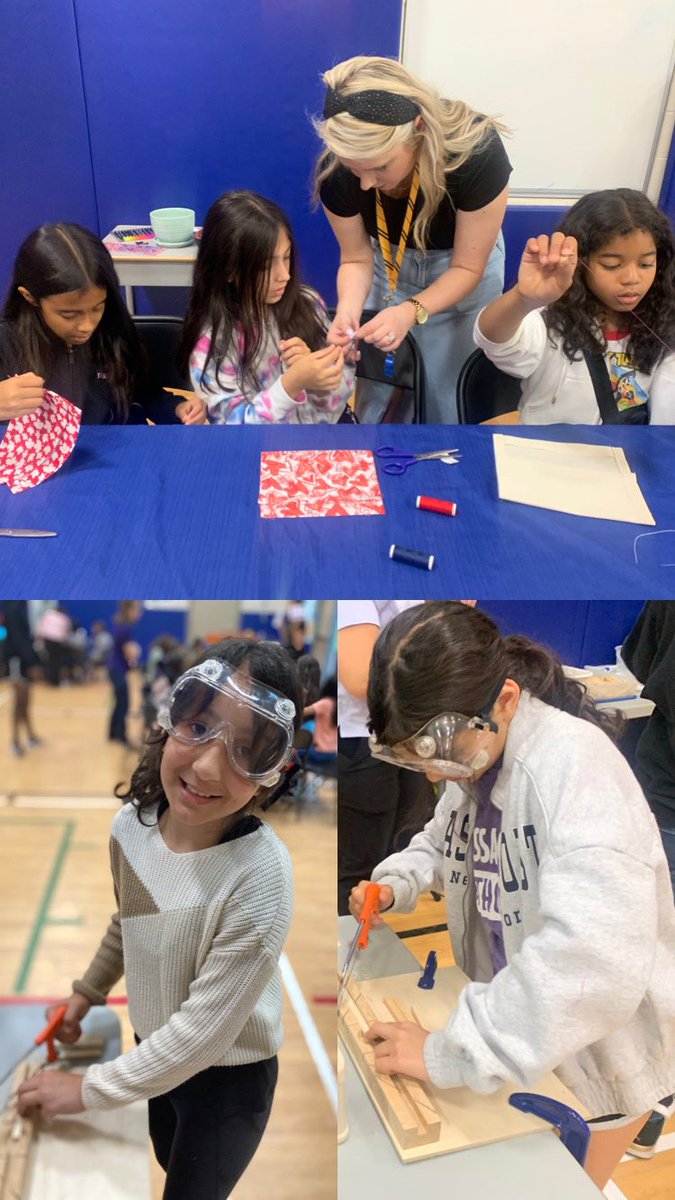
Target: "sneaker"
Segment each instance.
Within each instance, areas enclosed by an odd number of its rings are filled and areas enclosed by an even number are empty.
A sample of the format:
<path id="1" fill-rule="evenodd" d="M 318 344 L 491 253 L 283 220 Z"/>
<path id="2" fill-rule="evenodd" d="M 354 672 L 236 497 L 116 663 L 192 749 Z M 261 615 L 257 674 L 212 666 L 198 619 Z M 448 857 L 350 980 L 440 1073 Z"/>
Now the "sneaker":
<path id="1" fill-rule="evenodd" d="M 27 744 L 28 748 L 37 748 L 41 747 L 45 744 L 42 739 L 35 736 L 32 736 L 27 739 Z"/>
<path id="2" fill-rule="evenodd" d="M 653 1157 L 656 1152 L 656 1147 L 663 1130 L 666 1119 L 672 1111 L 674 1097 L 670 1096 L 661 1101 L 654 1109 L 637 1136 L 626 1151 L 630 1155 L 646 1159 Z"/>
<path id="3" fill-rule="evenodd" d="M 19 743 L 15 742 L 11 744 L 11 750 L 12 754 L 16 757 L 21 757 L 25 754 L 23 747 Z"/>

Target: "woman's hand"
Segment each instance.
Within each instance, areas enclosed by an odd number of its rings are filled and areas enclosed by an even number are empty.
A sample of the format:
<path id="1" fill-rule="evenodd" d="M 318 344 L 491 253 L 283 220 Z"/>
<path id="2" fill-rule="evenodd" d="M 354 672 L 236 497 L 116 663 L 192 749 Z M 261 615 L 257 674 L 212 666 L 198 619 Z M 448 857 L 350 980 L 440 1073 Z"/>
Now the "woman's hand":
<path id="1" fill-rule="evenodd" d="M 177 404 L 175 411 L 181 422 L 186 425 L 196 425 L 206 423 L 207 417 L 207 405 L 205 400 L 196 394 L 194 394 L 188 399 L 186 399 Z"/>
<path id="2" fill-rule="evenodd" d="M 331 391 L 339 387 L 342 380 L 344 368 L 344 353 L 339 347 L 331 345 L 320 350 L 301 356 L 282 377 L 282 383 L 287 393 L 295 398 L 302 389 L 316 392 Z"/>
<path id="3" fill-rule="evenodd" d="M 384 351 L 395 351 L 415 324 L 416 318 L 415 306 L 411 303 L 405 302 L 384 309 L 356 331 L 356 336 Z"/>
<path id="4" fill-rule="evenodd" d="M 74 992 L 68 997 L 58 1001 L 48 1007 L 45 1014 L 49 1020 L 58 1007 L 66 1005 L 67 1010 L 60 1024 L 55 1031 L 55 1037 L 64 1044 L 71 1044 L 77 1041 L 82 1036 L 81 1021 L 91 1008 L 91 1002 L 81 993 Z"/>
<path id="5" fill-rule="evenodd" d="M 358 320 L 354 315 L 338 308 L 334 319 L 328 330 L 327 337 L 328 344 L 340 347 L 346 351 L 350 344 L 354 343 L 358 326 Z"/>
<path id="6" fill-rule="evenodd" d="M 37 409 L 43 401 L 45 380 L 31 372 L 18 375 L 0 382 L 0 420 L 9 420 L 23 416 Z"/>
<path id="7" fill-rule="evenodd" d="M 311 353 L 310 349 L 302 339 L 297 337 L 289 338 L 279 342 L 282 361 L 285 370 L 287 370 L 300 358 Z"/>
<path id="8" fill-rule="evenodd" d="M 543 307 L 557 301 L 571 286 L 578 260 L 578 250 L 576 238 L 557 232 L 550 237 L 543 235 L 528 240 L 520 265 L 517 286 L 517 290 L 524 301 L 537 307 Z"/>
<path id="9" fill-rule="evenodd" d="M 365 880 L 352 889 L 349 898 L 349 908 L 351 914 L 358 922 L 365 899 L 366 890 L 371 881 Z M 379 898 L 379 912 L 383 911 L 391 907 L 394 902 L 394 896 L 393 889 L 388 885 L 382 885 Z M 383 924 L 382 920 L 378 912 L 373 911 L 370 920 L 371 929 Z"/>
<path id="10" fill-rule="evenodd" d="M 45 1119 L 59 1115 L 74 1114 L 84 1112 L 85 1107 L 82 1101 L 82 1093 L 83 1075 L 56 1070 L 43 1070 L 21 1084 L 18 1090 L 18 1112 L 24 1117 L 31 1109 L 39 1107 Z"/>
<path id="11" fill-rule="evenodd" d="M 400 1021 L 398 1022 L 375 1022 L 364 1034 L 365 1040 L 374 1045 L 374 1064 L 377 1072 L 386 1075 L 403 1074 L 430 1083 L 424 1060 L 424 1045 L 430 1032 L 414 1022 Z"/>

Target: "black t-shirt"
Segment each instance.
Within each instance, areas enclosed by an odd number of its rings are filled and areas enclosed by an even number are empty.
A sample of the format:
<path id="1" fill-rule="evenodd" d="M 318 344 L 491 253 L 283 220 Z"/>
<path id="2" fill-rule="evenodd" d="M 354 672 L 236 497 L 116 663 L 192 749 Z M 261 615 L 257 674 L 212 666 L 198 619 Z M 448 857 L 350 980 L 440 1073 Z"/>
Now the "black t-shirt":
<path id="1" fill-rule="evenodd" d="M 656 706 L 637 744 L 637 775 L 658 821 L 666 828 L 675 829 L 675 601 L 648 601 L 635 625 L 624 642 L 622 654 L 627 666 L 644 685 L 642 693 L 644 698 L 652 700 Z"/>
<path id="2" fill-rule="evenodd" d="M 490 131 L 464 165 L 455 170 L 445 171 L 446 192 L 430 224 L 428 238 L 428 249 L 450 249 L 454 246 L 455 228 L 455 209 L 468 212 L 479 210 L 496 198 L 507 184 L 512 168 L 499 135 Z M 372 237 L 377 238 L 376 215 L 376 192 L 374 188 L 365 191 L 361 189 L 359 179 L 346 167 L 339 165 L 321 186 L 320 194 L 323 205 L 333 214 L 340 217 L 362 216 L 367 233 Z M 408 197 L 394 198 L 381 194 L 391 243 L 397 244 L 400 239 Z M 414 219 L 419 212 L 423 198 L 420 190 L 415 206 Z"/>

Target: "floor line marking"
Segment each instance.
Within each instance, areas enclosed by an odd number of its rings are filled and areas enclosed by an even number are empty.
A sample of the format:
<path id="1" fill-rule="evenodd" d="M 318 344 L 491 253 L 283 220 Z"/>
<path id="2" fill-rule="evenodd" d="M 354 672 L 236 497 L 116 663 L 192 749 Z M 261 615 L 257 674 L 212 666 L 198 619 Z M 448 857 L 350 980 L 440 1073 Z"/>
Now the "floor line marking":
<path id="1" fill-rule="evenodd" d="M 338 1096 L 336 1075 L 299 983 L 287 955 L 283 952 L 280 957 L 280 969 L 284 986 L 297 1018 L 307 1045 L 334 1113 L 337 1117 Z"/>
<path id="2" fill-rule="evenodd" d="M 46 924 L 49 910 L 75 830 L 75 823 L 67 820 L 64 825 L 63 832 L 50 873 L 40 903 L 36 917 L 13 989 L 14 993 L 21 993 L 25 989 L 41 935 Z"/>

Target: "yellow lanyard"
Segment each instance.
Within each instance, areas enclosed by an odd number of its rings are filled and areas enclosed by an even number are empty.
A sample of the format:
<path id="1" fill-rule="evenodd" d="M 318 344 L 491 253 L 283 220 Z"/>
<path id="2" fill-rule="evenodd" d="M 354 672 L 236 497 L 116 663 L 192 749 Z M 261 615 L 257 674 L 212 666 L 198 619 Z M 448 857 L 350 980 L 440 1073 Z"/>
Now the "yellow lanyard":
<path id="1" fill-rule="evenodd" d="M 393 303 L 402 261 L 407 245 L 416 201 L 419 189 L 419 169 L 416 163 L 414 170 L 403 224 L 395 262 L 392 258 L 392 247 L 381 197 L 379 190 L 376 191 L 376 218 L 378 237 L 389 283 L 388 303 Z"/>

